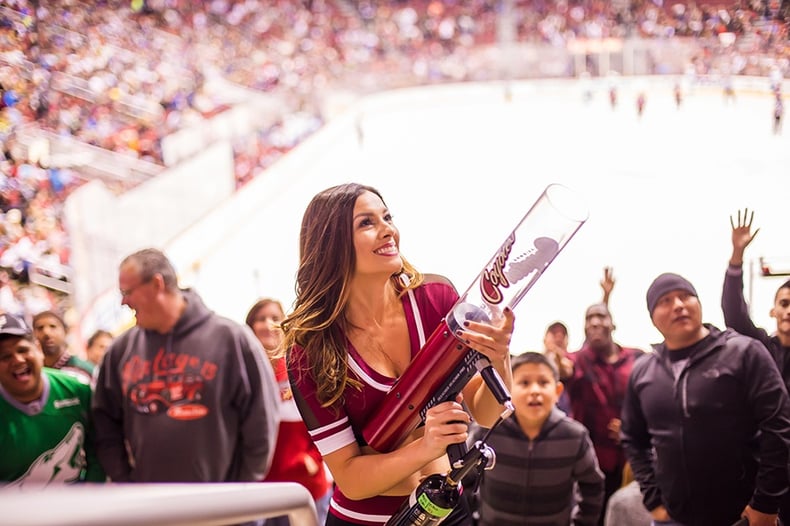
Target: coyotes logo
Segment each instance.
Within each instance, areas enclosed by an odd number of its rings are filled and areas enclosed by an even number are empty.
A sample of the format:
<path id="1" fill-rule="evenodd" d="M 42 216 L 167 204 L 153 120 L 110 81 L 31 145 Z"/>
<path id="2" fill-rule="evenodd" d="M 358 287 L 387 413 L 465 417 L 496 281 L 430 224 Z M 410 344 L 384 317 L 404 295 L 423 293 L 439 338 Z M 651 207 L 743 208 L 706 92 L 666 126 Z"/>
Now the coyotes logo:
<path id="1" fill-rule="evenodd" d="M 508 265 L 509 259 L 516 240 L 514 231 L 507 239 L 493 259 L 491 266 L 483 271 L 480 280 L 480 292 L 485 302 L 491 305 L 497 305 L 503 301 L 504 297 L 503 290 L 520 281 L 529 275 L 536 273 L 525 289 L 532 285 L 559 252 L 559 245 L 556 240 L 546 237 L 539 237 L 534 240 L 534 247 L 526 252 L 519 255 Z"/>

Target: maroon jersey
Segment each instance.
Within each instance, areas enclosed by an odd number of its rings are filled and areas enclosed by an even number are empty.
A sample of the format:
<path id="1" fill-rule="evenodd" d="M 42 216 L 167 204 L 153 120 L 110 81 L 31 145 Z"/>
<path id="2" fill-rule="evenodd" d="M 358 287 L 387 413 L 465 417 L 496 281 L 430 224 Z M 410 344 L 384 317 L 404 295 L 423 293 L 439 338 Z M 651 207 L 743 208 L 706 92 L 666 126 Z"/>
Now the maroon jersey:
<path id="1" fill-rule="evenodd" d="M 324 409 L 315 396 L 317 386 L 309 373 L 309 358 L 300 347 L 294 346 L 289 356 L 289 369 L 295 399 L 311 437 L 322 455 L 327 455 L 356 441 L 360 446 L 366 445 L 361 432 L 371 415 L 397 380 L 381 374 L 369 367 L 349 341 L 347 358 L 350 377 L 360 382 L 362 386 L 361 390 L 351 388 L 345 391 L 343 401 Z M 413 358 L 458 299 L 458 294 L 449 284 L 438 282 L 426 283 L 404 295 L 402 300 L 407 322 Z M 366 525 L 384 524 L 407 496 L 381 496 L 360 500 L 352 500 L 343 495 L 342 488 L 337 487 L 333 495 L 329 512 L 346 521 Z"/>

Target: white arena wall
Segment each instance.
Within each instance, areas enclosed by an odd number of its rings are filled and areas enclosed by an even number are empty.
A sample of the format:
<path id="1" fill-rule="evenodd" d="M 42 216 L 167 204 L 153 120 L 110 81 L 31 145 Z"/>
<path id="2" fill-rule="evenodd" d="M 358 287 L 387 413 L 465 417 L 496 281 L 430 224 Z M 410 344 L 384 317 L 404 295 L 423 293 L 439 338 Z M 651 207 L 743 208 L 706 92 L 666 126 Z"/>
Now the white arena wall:
<path id="1" fill-rule="evenodd" d="M 611 302 L 618 342 L 644 348 L 660 338 L 645 310 L 644 292 L 653 278 L 663 271 L 679 272 L 694 282 L 701 296 L 704 319 L 721 326 L 720 291 L 730 249 L 729 214 L 747 206 L 757 211 L 755 223 L 762 228 L 746 256 L 787 256 L 784 211 L 790 190 L 790 128 L 781 136 L 771 132 L 772 101 L 767 79 L 736 78 L 736 100 L 726 104 L 719 84 L 693 84 L 680 77 L 642 77 L 573 81 L 557 80 L 446 85 L 396 90 L 353 100 L 342 96 L 328 101 L 333 120 L 237 193 L 215 200 L 208 215 L 184 219 L 183 229 L 171 228 L 176 236 L 156 235 L 158 226 L 179 221 L 177 208 L 166 218 L 141 208 L 129 225 L 152 236 L 139 235 L 107 252 L 101 273 L 113 275 L 122 255 L 142 246 L 162 247 L 177 265 L 183 286 L 194 286 L 212 309 L 240 322 L 259 296 L 272 296 L 289 306 L 293 301 L 300 220 L 307 204 L 316 191 L 351 180 L 375 186 L 383 193 L 401 231 L 401 252 L 423 271 L 447 275 L 462 293 L 548 183 L 562 183 L 582 193 L 590 206 L 590 218 L 518 307 L 513 353 L 540 349 L 545 325 L 558 319 L 569 324 L 572 348 L 582 344 L 584 309 L 601 298 L 599 283 L 604 265 L 613 266 L 617 283 Z M 113 284 L 94 296 L 82 313 L 83 335 L 98 326 L 117 330 L 130 322 L 129 313 L 117 307 L 120 298 Z M 779 278 L 754 277 L 749 294 L 755 306 L 753 316 L 758 323 L 771 328 L 768 312 Z M 139 200 L 165 203 L 175 190 L 147 184 L 140 188 Z M 676 81 L 684 85 L 685 99 L 680 109 L 675 108 L 671 89 Z M 642 119 L 636 117 L 635 98 L 638 91 L 645 91 L 648 101 Z M 606 91 L 611 83 L 618 85 L 619 105 L 611 109 Z M 76 280 L 90 280 L 95 274 L 83 272 L 75 259 Z M 199 165 L 191 176 L 198 181 L 208 176 Z M 585 104 L 582 93 L 589 88 L 593 98 Z M 126 237 L 126 229 L 117 230 L 116 240 Z"/>
<path id="2" fill-rule="evenodd" d="M 142 247 L 163 247 L 225 200 L 232 197 L 235 185 L 232 153 L 228 142 L 218 142 L 205 148 L 197 155 L 164 172 L 127 192 L 117 195 L 109 191 L 101 181 L 95 180 L 77 189 L 66 201 L 64 212 L 71 245 L 71 262 L 73 269 L 74 301 L 78 314 L 81 336 L 86 339 L 97 327 L 115 332 L 129 323 L 130 315 L 127 309 L 121 307 L 117 287 L 117 265 L 124 256 Z"/>

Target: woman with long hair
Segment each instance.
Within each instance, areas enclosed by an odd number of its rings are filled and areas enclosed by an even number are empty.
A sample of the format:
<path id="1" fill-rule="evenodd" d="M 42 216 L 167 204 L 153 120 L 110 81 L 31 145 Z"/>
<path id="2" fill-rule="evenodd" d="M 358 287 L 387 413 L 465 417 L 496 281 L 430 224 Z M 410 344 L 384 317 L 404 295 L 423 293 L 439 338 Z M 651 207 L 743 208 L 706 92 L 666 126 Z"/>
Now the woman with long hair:
<path id="1" fill-rule="evenodd" d="M 326 524 L 331 526 L 352 524 L 383 525 L 425 476 L 449 471 L 446 450 L 449 445 L 466 441 L 469 418 L 462 401 L 478 424 L 490 427 L 503 410 L 478 375 L 468 382 L 457 400 L 438 404 L 427 411 L 424 424 L 412 432 L 394 451 L 379 454 L 366 444 L 361 433 L 373 412 L 431 334 L 457 301 L 459 295 L 447 278 L 419 273 L 399 252 L 400 234 L 380 193 L 372 187 L 351 183 L 329 188 L 315 195 L 304 213 L 300 236 L 300 255 L 294 309 L 281 324 L 285 334 L 284 349 L 288 350 L 289 375 L 299 410 L 336 483 Z M 509 387 L 511 378 L 509 344 L 512 335 L 514 316 L 507 308 L 502 322 L 495 324 L 468 322 L 457 336 L 467 341 L 469 347 L 487 356 Z M 443 524 L 472 524 L 467 510 L 460 505 Z"/>

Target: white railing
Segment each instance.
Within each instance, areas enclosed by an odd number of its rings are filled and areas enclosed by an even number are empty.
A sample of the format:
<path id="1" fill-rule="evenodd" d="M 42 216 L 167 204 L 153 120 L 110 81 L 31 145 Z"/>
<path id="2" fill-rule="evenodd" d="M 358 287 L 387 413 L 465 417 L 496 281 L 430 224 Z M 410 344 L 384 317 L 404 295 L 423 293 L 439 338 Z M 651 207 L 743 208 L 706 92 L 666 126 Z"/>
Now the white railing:
<path id="1" fill-rule="evenodd" d="M 17 526 L 103 526 L 110 524 L 117 526 L 217 526 L 243 523 L 263 518 L 288 515 L 292 526 L 317 526 L 315 504 L 308 490 L 297 483 L 222 483 L 188 484 L 88 484 L 52 487 L 41 490 L 0 490 L 0 525 Z"/>

